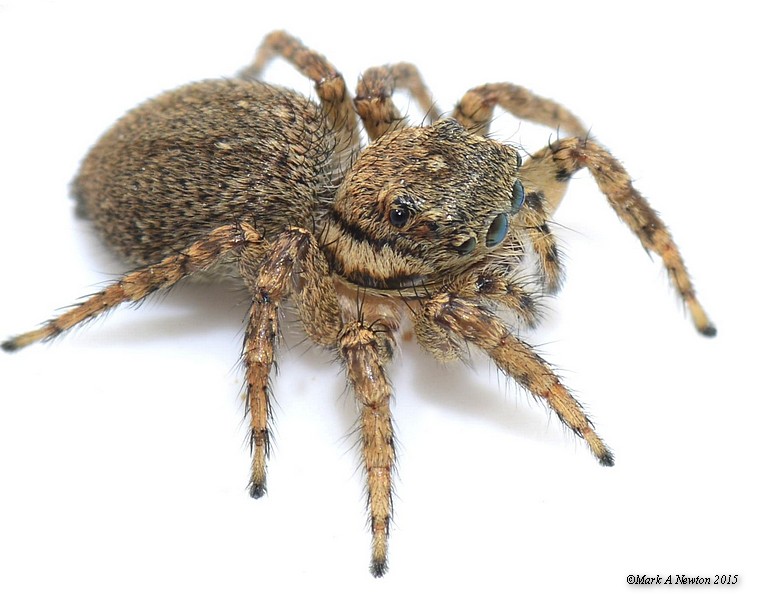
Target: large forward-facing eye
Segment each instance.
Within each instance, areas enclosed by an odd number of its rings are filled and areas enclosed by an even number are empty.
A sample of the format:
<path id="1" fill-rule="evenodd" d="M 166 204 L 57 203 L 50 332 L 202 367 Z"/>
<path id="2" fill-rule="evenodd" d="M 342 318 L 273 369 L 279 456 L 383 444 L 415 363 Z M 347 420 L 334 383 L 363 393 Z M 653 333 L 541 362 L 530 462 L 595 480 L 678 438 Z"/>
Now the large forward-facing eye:
<path id="1" fill-rule="evenodd" d="M 393 226 L 398 228 L 402 227 L 406 224 L 409 219 L 410 215 L 410 211 L 408 207 L 401 205 L 402 206 L 397 206 L 390 209 L 388 216 L 390 222 Z"/>
<path id="2" fill-rule="evenodd" d="M 508 229 L 508 217 L 506 213 L 502 213 L 494 219 L 489 228 L 486 235 L 486 247 L 493 247 L 501 243 L 506 236 Z"/>

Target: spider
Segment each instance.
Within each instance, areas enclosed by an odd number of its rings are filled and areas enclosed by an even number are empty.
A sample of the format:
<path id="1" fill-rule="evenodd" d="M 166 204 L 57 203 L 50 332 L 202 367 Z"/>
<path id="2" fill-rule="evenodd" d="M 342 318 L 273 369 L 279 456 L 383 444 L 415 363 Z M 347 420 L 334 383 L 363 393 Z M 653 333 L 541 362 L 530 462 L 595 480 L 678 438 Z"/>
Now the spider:
<path id="1" fill-rule="evenodd" d="M 78 213 L 90 219 L 107 244 L 135 270 L 35 329 L 4 341 L 6 352 L 50 339 L 125 302 L 137 302 L 184 279 L 205 276 L 238 277 L 251 297 L 242 352 L 252 455 L 249 494 L 256 499 L 266 492 L 266 462 L 270 447 L 270 383 L 284 304 L 294 305 L 307 338 L 337 355 L 357 402 L 371 536 L 371 574 L 381 577 L 386 571 L 395 451 L 390 405 L 392 391 L 387 372 L 400 333 L 411 326 L 419 344 L 441 362 L 460 359 L 471 345 L 485 352 L 506 375 L 547 404 L 605 467 L 613 465 L 613 454 L 598 435 L 580 405 L 549 366 L 499 313 L 508 313 L 518 325 L 535 326 L 540 299 L 559 290 L 563 276 L 556 243 L 549 224 L 573 174 L 587 167 L 611 206 L 647 250 L 660 256 L 699 333 L 712 337 L 717 332 L 696 297 L 680 253 L 662 220 L 633 186 L 621 164 L 562 106 L 511 83 L 486 84 L 467 91 L 448 118 L 443 119 L 415 66 L 403 62 L 366 70 L 352 99 L 341 74 L 325 58 L 282 30 L 266 36 L 251 64 L 232 79 L 201 81 L 164 93 L 129 112 L 102 136 L 85 158 L 72 186 Z M 495 108 L 568 134 L 523 160 L 517 149 L 487 137 Z M 287 89 L 258 81 L 263 69 L 276 57 L 284 58 L 315 84 L 319 104 Z M 391 100 L 396 89 L 407 91 L 427 116 L 422 126 L 411 126 Z M 359 120 L 370 143 L 363 146 Z"/>

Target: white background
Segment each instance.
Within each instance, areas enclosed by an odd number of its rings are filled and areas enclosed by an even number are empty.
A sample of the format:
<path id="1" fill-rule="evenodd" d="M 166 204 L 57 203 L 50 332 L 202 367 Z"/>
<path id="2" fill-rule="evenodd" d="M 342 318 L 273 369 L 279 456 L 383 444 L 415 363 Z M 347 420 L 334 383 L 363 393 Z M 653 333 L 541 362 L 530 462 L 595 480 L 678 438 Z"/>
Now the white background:
<path id="1" fill-rule="evenodd" d="M 549 305 L 547 323 L 526 336 L 559 369 L 617 455 L 617 466 L 605 470 L 549 413 L 483 361 L 443 368 L 408 343 L 393 371 L 399 452 L 396 508 L 388 575 L 378 582 L 368 574 L 369 542 L 353 427 L 356 413 L 338 367 L 325 352 L 307 349 L 296 329 L 287 334 L 276 385 L 276 441 L 266 498 L 255 503 L 245 493 L 249 464 L 238 364 L 246 299 L 232 289 L 188 285 L 137 310 L 122 309 L 52 344 L 0 357 L 0 598 L 149 598 L 406 597 L 529 598 L 565 594 L 605 599 L 644 592 L 626 583 L 628 574 L 740 575 L 739 587 L 711 591 L 710 597 L 748 597 L 758 592 L 757 425 L 758 416 L 756 282 L 758 91 L 755 19 L 741 3 L 551 2 L 454 3 L 448 8 L 413 8 L 410 2 L 274 4 L 258 10 L 254 1 L 236 4 L 216 1 L 201 4 L 44 2 L 0 3 L 0 251 L 3 285 L 0 336 L 25 331 L 121 271 L 84 224 L 74 217 L 67 187 L 88 147 L 119 115 L 145 98 L 190 80 L 230 75 L 249 61 L 265 32 L 285 27 L 333 60 L 351 85 L 367 66 L 409 59 L 418 65 L 441 106 L 449 109 L 467 88 L 484 82 L 510 80 L 566 103 L 621 160 L 671 228 L 719 334 L 713 341 L 697 336 L 669 290 L 663 269 L 617 221 L 587 173 L 578 174 L 556 218 L 567 257 L 567 286 Z M 498 117 L 498 137 L 537 149 L 554 134 Z M 281 62 L 267 76 L 310 94 L 310 85 Z M 690 589 L 648 588 L 646 597 L 682 597 Z"/>

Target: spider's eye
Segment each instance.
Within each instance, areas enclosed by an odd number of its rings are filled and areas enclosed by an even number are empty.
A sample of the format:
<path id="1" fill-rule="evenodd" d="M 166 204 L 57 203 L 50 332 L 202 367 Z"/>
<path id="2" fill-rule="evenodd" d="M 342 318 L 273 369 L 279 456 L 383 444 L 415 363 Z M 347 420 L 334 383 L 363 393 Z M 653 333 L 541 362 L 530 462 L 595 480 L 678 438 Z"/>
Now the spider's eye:
<path id="1" fill-rule="evenodd" d="M 476 239 L 473 237 L 471 237 L 461 244 L 454 246 L 455 250 L 462 255 L 468 254 L 475 250 L 477 243 Z"/>
<path id="2" fill-rule="evenodd" d="M 389 220 L 391 224 L 395 227 L 399 228 L 404 226 L 407 222 L 410 216 L 410 210 L 405 206 L 398 206 L 391 209 L 389 213 Z"/>
<path id="3" fill-rule="evenodd" d="M 525 195 L 524 188 L 522 184 L 519 180 L 516 180 L 513 186 L 512 195 L 512 204 L 511 213 L 514 214 L 518 212 L 523 205 L 525 199 Z"/>
<path id="4" fill-rule="evenodd" d="M 501 243 L 506 236 L 508 228 L 508 218 L 506 213 L 502 213 L 495 218 L 489 228 L 486 237 L 486 247 L 493 247 Z"/>

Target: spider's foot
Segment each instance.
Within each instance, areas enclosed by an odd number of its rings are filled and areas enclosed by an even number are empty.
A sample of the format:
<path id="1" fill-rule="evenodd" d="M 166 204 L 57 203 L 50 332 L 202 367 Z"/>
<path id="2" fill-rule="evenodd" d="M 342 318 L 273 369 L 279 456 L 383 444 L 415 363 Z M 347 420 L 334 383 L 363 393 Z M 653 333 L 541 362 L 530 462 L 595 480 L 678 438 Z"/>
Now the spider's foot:
<path id="1" fill-rule="evenodd" d="M 378 578 L 383 576 L 387 571 L 387 558 L 388 538 L 386 525 L 379 530 L 375 530 L 373 534 L 372 545 L 372 557 L 370 565 L 370 571 L 374 577 Z"/>
<path id="2" fill-rule="evenodd" d="M 614 455 L 608 448 L 605 453 L 598 457 L 599 463 L 603 466 L 607 466 L 609 467 L 614 466 Z"/>
<path id="3" fill-rule="evenodd" d="M 717 335 L 718 331 L 712 323 L 708 323 L 707 326 L 699 330 L 699 334 L 700 333 L 706 337 L 714 337 Z"/>
<path id="4" fill-rule="evenodd" d="M 249 487 L 249 493 L 252 498 L 257 499 L 263 497 L 266 493 L 266 484 L 255 484 L 251 483 Z"/>
<path id="5" fill-rule="evenodd" d="M 717 328 L 711 323 L 709 322 L 704 325 L 698 328 L 699 333 L 700 333 L 706 337 L 715 337 L 717 333 Z"/>
<path id="6" fill-rule="evenodd" d="M 687 298 L 686 303 L 688 309 L 691 314 L 693 322 L 699 333 L 707 337 L 715 337 L 717 333 L 717 330 L 715 326 L 710 320 L 700 303 L 692 296 L 691 298 Z"/>
<path id="7" fill-rule="evenodd" d="M 259 431 L 252 432 L 253 454 L 253 458 L 250 478 L 248 487 L 250 496 L 255 499 L 259 499 L 265 495 L 266 491 L 266 449 L 268 441 L 268 436 L 265 429 L 263 433 Z"/>
<path id="8" fill-rule="evenodd" d="M 589 425 L 578 432 L 587 442 L 592 452 L 602 466 L 614 466 L 614 456 L 612 452 L 596 434 L 590 425 Z"/>
<path id="9" fill-rule="evenodd" d="M 31 331 L 8 339 L 2 342 L 0 346 L 4 352 L 14 352 L 27 346 L 34 343 L 61 332 L 51 327 L 47 327 Z"/>
<path id="10" fill-rule="evenodd" d="M 370 565 L 370 571 L 373 576 L 377 578 L 384 576 L 387 571 L 387 561 L 385 558 L 379 559 L 374 559 L 374 557 Z"/>
<path id="11" fill-rule="evenodd" d="M 10 339 L 6 340 L 2 343 L 2 350 L 8 352 L 13 352 L 19 349 L 21 347 L 17 344 L 15 337 Z"/>
<path id="12" fill-rule="evenodd" d="M 248 489 L 250 496 L 254 499 L 258 499 L 262 497 L 266 494 L 266 479 L 262 477 L 263 478 L 252 478 L 249 484 Z"/>

